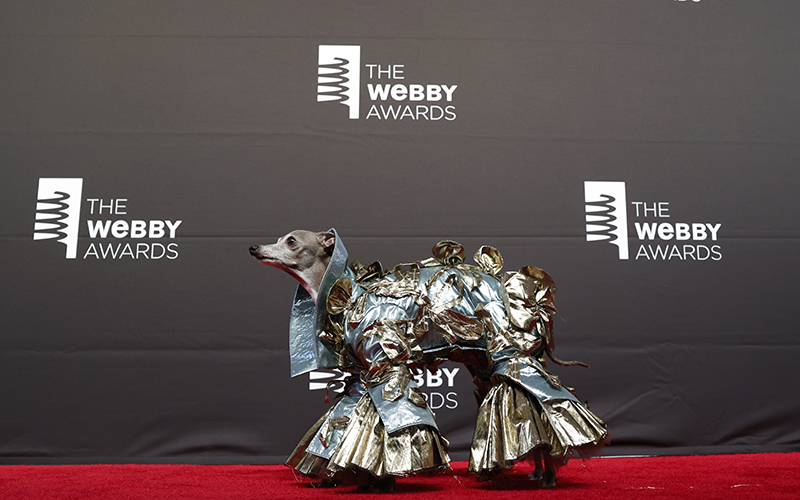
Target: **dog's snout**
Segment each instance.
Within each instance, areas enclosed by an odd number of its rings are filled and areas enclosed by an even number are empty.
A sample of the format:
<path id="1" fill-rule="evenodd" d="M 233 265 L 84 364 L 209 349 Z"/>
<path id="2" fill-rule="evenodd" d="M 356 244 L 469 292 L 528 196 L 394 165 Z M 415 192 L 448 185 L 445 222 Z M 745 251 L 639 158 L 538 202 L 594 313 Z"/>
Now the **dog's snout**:
<path id="1" fill-rule="evenodd" d="M 254 245 L 249 248 L 249 253 L 250 251 L 251 255 L 255 255 L 258 250 L 259 247 L 256 245 Z"/>

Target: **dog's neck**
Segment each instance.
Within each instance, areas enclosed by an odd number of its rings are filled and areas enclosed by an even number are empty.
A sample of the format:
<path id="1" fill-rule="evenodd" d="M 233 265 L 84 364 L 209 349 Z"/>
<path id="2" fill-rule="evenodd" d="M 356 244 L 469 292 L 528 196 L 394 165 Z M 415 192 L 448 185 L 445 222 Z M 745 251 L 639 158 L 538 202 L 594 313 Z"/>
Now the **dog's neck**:
<path id="1" fill-rule="evenodd" d="M 322 259 L 317 261 L 310 267 L 303 270 L 283 269 L 288 273 L 294 277 L 309 294 L 316 304 L 316 302 L 323 277 L 330 261 L 330 257 L 327 256 Z"/>

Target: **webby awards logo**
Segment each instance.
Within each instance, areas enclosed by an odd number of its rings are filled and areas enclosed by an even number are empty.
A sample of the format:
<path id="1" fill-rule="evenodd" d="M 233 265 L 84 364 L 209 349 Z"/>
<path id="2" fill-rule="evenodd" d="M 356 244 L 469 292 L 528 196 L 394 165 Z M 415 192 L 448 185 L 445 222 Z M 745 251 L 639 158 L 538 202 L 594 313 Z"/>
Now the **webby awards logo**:
<path id="1" fill-rule="evenodd" d="M 426 402 L 433 411 L 442 409 L 453 410 L 459 407 L 458 394 L 455 387 L 455 378 L 460 370 L 459 366 L 451 368 L 440 366 L 433 371 L 419 368 L 412 369 L 412 375 Z M 325 390 L 329 393 L 342 394 L 346 386 L 346 380 L 349 375 L 337 369 L 324 369 L 309 372 L 309 391 L 320 390 Z"/>
<path id="2" fill-rule="evenodd" d="M 370 103 L 364 118 L 387 121 L 398 120 L 421 121 L 452 121 L 456 119 L 455 95 L 458 85 L 453 84 L 408 82 L 410 69 L 404 64 L 383 64 L 373 63 L 361 64 L 361 45 L 319 45 L 318 57 L 317 102 L 336 103 L 346 107 L 349 119 L 361 119 L 360 103 L 362 95 L 367 97 Z M 363 69 L 368 83 L 362 88 L 361 78 Z"/>
<path id="3" fill-rule="evenodd" d="M 84 259 L 111 260 L 133 259 L 138 260 L 175 260 L 178 256 L 177 232 L 183 220 L 161 219 L 143 220 L 129 217 L 130 200 L 126 198 L 83 198 L 84 179 L 80 178 L 39 178 L 33 240 L 54 240 L 66 245 L 66 259 L 76 259 L 80 252 Z M 90 242 L 79 252 L 81 221 L 82 211 L 86 216 L 86 234 L 83 238 Z"/>
<path id="4" fill-rule="evenodd" d="M 360 61 L 361 47 L 357 45 L 320 45 L 318 57 L 318 73 L 317 102 L 324 102 L 334 101 L 347 107 L 349 119 L 359 119 L 360 85 Z"/>
<path id="5" fill-rule="evenodd" d="M 626 207 L 626 194 L 624 182 L 586 181 L 584 185 L 586 213 L 586 241 L 605 241 L 618 247 L 620 260 L 628 260 L 629 256 Z"/>
<path id="6" fill-rule="evenodd" d="M 633 222 L 633 237 L 639 241 L 634 260 L 663 261 L 718 261 L 722 259 L 722 249 L 719 239 L 722 224 L 718 222 L 675 222 L 672 204 L 668 201 L 627 201 L 626 183 L 622 181 L 584 181 L 585 202 L 586 242 L 606 242 L 617 247 L 620 260 L 629 260 L 629 214 Z"/>
<path id="7" fill-rule="evenodd" d="M 66 246 L 66 259 L 76 259 L 77 250 L 83 182 L 83 178 L 40 178 L 39 180 L 33 240 L 55 239 Z"/>

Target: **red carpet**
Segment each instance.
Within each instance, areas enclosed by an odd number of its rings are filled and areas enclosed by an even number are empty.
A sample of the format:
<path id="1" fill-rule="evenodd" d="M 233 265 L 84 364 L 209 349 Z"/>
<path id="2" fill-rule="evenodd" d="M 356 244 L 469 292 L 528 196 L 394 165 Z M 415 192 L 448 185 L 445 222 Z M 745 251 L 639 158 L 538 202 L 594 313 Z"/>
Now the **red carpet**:
<path id="1" fill-rule="evenodd" d="M 541 491 L 524 478 L 530 468 L 523 467 L 502 481 L 478 484 L 466 471 L 466 462 L 454 462 L 452 471 L 438 476 L 423 478 L 399 478 L 395 492 L 390 494 L 360 493 L 351 486 L 328 489 L 313 488 L 309 482 L 297 480 L 286 466 L 124 465 L 8 466 L 0 466 L 0 498 L 4 500 L 28 499 L 45 500 L 129 499 L 136 500 L 303 499 L 314 498 L 367 500 L 381 498 L 435 499 L 440 500 L 483 499 L 497 500 L 527 498 L 602 500 L 688 498 L 701 500 L 718 499 L 800 499 L 800 453 L 780 454 L 727 455 L 637 458 L 602 458 L 585 461 L 574 460 L 560 470 L 558 487 Z"/>

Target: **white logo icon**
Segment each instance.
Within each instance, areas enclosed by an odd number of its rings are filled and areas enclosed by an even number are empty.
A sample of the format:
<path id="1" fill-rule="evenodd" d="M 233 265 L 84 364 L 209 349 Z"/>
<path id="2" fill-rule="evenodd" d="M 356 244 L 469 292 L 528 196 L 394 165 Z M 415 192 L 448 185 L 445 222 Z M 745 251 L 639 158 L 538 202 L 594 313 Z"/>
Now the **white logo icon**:
<path id="1" fill-rule="evenodd" d="M 585 181 L 586 241 L 606 241 L 619 247 L 619 259 L 626 261 L 629 257 L 625 182 L 617 181 Z"/>
<path id="2" fill-rule="evenodd" d="M 317 102 L 336 101 L 348 107 L 350 119 L 359 119 L 360 83 L 360 59 L 361 47 L 357 45 L 320 45 L 318 59 L 318 77 Z"/>
<path id="3" fill-rule="evenodd" d="M 83 178 L 40 178 L 38 189 L 36 215 L 33 240 L 54 239 L 66 245 L 66 259 L 76 259 Z"/>
<path id="4" fill-rule="evenodd" d="M 347 374 L 337 369 L 326 369 L 322 370 L 316 370 L 309 373 L 309 390 L 327 390 L 336 393 L 343 393 L 345 386 L 345 379 L 347 378 Z"/>

